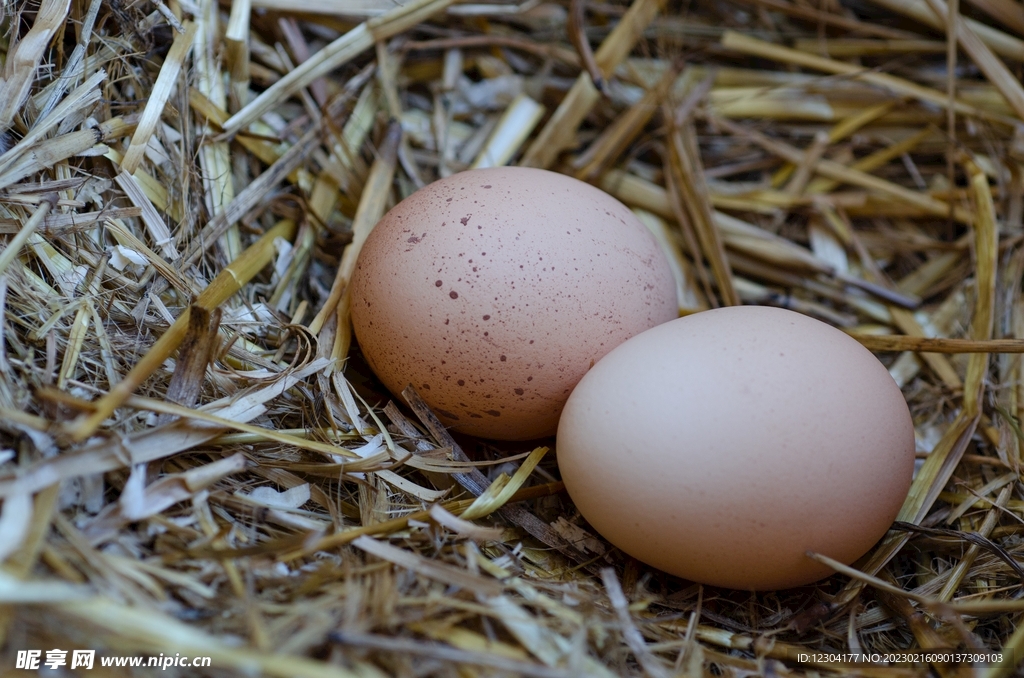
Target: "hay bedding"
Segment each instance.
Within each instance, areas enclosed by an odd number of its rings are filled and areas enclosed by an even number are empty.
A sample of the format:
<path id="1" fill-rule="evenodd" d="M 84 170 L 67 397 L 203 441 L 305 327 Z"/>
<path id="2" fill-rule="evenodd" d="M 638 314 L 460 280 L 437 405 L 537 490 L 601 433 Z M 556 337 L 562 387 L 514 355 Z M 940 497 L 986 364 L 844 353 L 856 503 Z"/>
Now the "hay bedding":
<path id="1" fill-rule="evenodd" d="M 749 0 L 687 2 L 450 4 L 447 0 L 320 0 L 316 3 L 46 0 L 3 3 L 0 186 L 0 632 L 6 676 L 19 649 L 97 649 L 99 653 L 212 656 L 212 670 L 169 669 L 167 675 L 381 676 L 776 675 L 1010 675 L 1024 652 L 1020 464 L 1022 398 L 1024 153 L 1024 11 L 1016 0 Z M 568 172 L 599 185 L 636 209 L 672 253 L 684 312 L 738 302 L 783 305 L 844 327 L 878 352 L 904 390 L 917 424 L 921 466 L 899 523 L 867 558 L 814 587 L 754 595 L 686 584 L 626 558 L 589 531 L 563 493 L 548 449 L 452 438 L 410 392 L 409 407 L 391 404 L 352 346 L 344 289 L 358 246 L 383 211 L 422 184 L 468 167 L 511 162 Z M 801 658 L 812 651 L 856 652 L 939 647 L 1003 649 L 1002 665 L 863 666 Z"/>

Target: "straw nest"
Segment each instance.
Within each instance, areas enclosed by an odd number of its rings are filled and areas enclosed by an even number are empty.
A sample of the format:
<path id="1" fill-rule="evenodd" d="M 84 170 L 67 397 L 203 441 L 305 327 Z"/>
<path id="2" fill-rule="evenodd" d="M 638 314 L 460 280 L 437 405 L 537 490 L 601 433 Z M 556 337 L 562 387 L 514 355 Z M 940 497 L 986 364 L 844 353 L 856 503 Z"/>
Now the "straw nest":
<path id="1" fill-rule="evenodd" d="M 96 649 L 99 655 L 211 656 L 210 669 L 169 668 L 166 675 L 359 676 L 882 675 L 1007 676 L 1024 653 L 1024 496 L 1021 485 L 1024 228 L 1024 12 L 1016 0 L 735 0 L 454 4 L 451 0 L 233 0 L 36 0 L 2 3 L 4 65 L 0 95 L 0 494 L 0 673 L 10 674 L 19 649 Z M 423 184 L 469 167 L 511 163 L 559 170 L 592 182 L 627 203 L 660 237 L 677 270 L 682 312 L 735 303 L 781 304 L 851 331 L 886 363 L 914 412 L 921 464 L 898 524 L 866 558 L 813 587 L 757 595 L 683 583 L 621 555 L 589 530 L 566 497 L 546 449 L 452 438 L 414 397 L 397 407 L 373 380 L 352 344 L 344 287 L 361 242 L 385 209 Z M 1003 663 L 872 666 L 816 660 L 813 651 L 857 653 L 912 648 L 1002 649 Z"/>

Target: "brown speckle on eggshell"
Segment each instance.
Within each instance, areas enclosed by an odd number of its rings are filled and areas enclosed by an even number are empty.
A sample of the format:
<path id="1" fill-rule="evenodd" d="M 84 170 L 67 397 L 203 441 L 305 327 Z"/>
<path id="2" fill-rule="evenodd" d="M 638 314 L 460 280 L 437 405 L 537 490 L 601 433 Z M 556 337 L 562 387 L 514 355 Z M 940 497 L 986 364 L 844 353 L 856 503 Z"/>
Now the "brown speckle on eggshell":
<path id="1" fill-rule="evenodd" d="M 490 438 L 524 440 L 552 434 L 568 394 L 594 361 L 633 335 L 678 316 L 672 271 L 653 237 L 625 206 L 596 188 L 566 176 L 543 170 L 505 167 L 466 171 L 433 183 L 397 204 L 375 227 L 364 244 L 352 283 L 352 322 L 363 353 L 379 378 L 396 395 L 409 384 L 431 384 L 421 395 L 446 424 L 463 432 Z"/>

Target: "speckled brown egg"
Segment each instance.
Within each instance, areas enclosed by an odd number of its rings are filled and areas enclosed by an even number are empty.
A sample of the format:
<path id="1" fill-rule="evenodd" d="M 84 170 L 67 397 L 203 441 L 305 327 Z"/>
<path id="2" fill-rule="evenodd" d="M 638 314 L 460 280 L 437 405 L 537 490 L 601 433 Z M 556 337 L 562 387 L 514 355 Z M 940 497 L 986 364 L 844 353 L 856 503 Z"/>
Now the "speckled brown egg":
<path id="1" fill-rule="evenodd" d="M 575 385 L 595 362 L 626 339 L 678 316 L 672 271 L 654 238 L 623 204 L 596 188 L 558 173 L 528 168 L 504 167 L 466 171 L 432 183 L 399 203 L 372 230 L 361 251 L 351 285 L 351 317 L 359 345 L 376 375 L 396 395 L 410 383 L 447 426 L 469 434 L 496 439 L 525 440 L 554 434 L 562 408 Z"/>

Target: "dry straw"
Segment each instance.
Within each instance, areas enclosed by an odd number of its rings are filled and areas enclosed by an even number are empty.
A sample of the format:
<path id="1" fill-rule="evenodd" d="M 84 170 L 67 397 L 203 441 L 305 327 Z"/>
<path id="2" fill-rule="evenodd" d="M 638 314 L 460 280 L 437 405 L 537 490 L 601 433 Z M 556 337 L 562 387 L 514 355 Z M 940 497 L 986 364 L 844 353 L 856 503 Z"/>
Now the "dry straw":
<path id="1" fill-rule="evenodd" d="M 1018 0 L 697 0 L 480 2 L 363 0 L 353 2 L 46 0 L 0 4 L 0 466 L 0 672 L 11 672 L 18 649 L 98 649 L 100 655 L 210 655 L 214 668 L 174 675 L 362 676 L 751 676 L 1011 676 L 1024 656 L 1024 496 L 1020 480 L 1024 409 L 1024 131 L 1024 13 Z M 716 589 L 670 578 L 614 550 L 582 521 L 558 478 L 552 442 L 499 445 L 450 435 L 412 388 L 396 399 L 375 383 L 349 329 L 348 285 L 360 248 L 382 213 L 419 186 L 465 168 L 509 164 L 549 168 L 589 181 L 624 201 L 654 233 L 673 265 L 681 313 L 742 302 L 784 306 L 834 323 L 878 355 L 901 387 L 914 416 L 921 464 L 896 525 L 869 554 L 850 566 L 810 553 L 838 573 L 813 587 L 756 594 Z M 872 665 L 851 662 L 852 653 L 949 649 L 1002 652 L 1003 662 Z"/>

